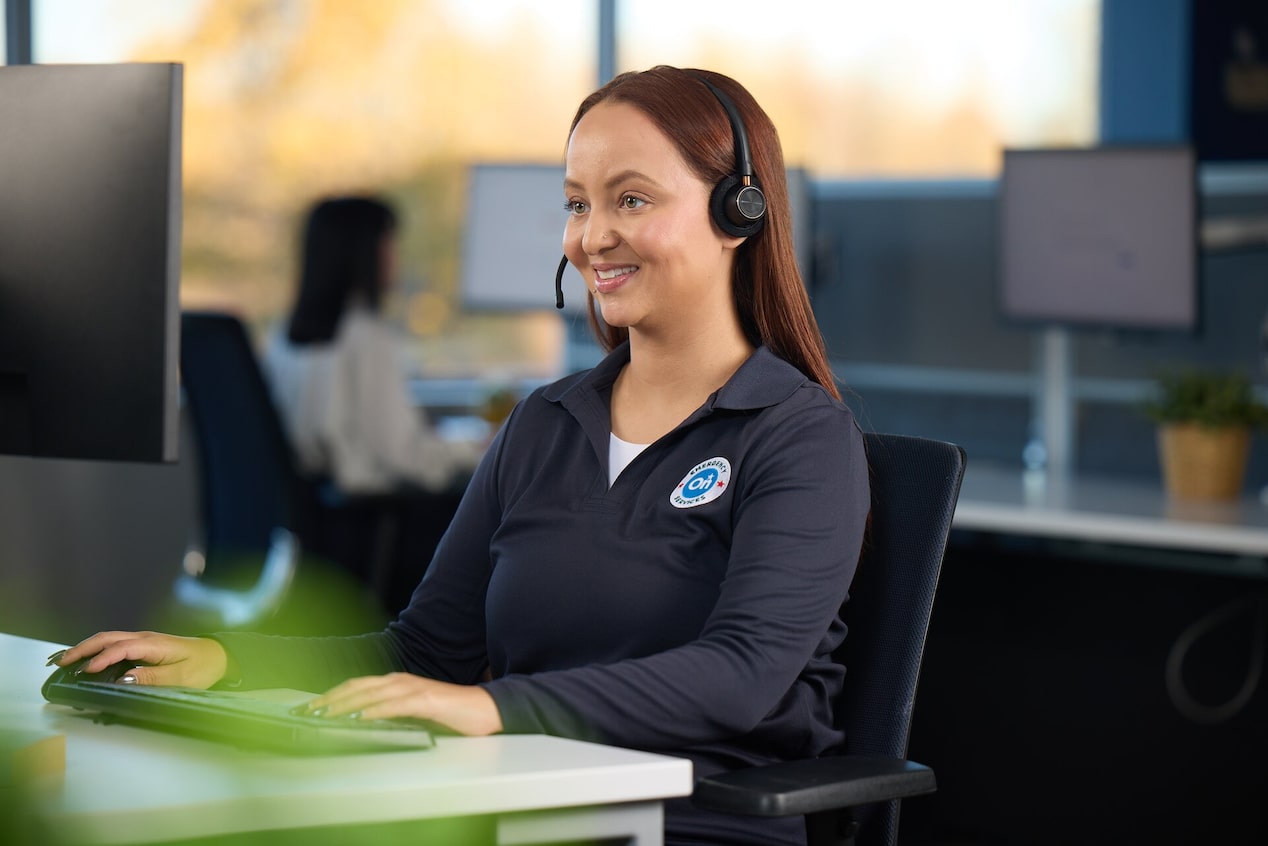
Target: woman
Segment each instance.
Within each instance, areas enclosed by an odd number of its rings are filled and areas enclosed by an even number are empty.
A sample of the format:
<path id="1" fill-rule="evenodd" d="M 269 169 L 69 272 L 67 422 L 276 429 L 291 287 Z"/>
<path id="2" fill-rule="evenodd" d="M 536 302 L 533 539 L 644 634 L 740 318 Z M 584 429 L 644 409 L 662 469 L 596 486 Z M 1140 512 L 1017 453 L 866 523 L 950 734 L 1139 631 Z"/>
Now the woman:
<path id="1" fill-rule="evenodd" d="M 150 634 L 109 633 L 94 636 L 59 658 L 61 664 L 96 652 L 90 672 L 118 661 L 142 662 L 133 672 L 137 683 L 204 685 L 233 682 L 329 690 L 310 703 L 316 714 L 430 718 L 463 733 L 543 732 L 690 757 L 699 776 L 754 763 L 815 755 L 841 742 L 830 708 L 845 672 L 830 657 L 844 635 L 836 614 L 856 567 L 869 501 L 862 436 L 836 392 L 794 258 L 782 157 L 774 127 L 744 88 L 722 75 L 662 67 L 619 76 L 581 103 L 566 152 L 566 256 L 588 282 L 595 324 L 610 353 L 597 367 L 539 390 L 520 403 L 494 440 L 408 609 L 383 632 L 358 638 L 283 642 L 247 633 L 185 640 Z M 710 214 L 711 189 L 736 170 L 737 148 L 727 114 L 705 79 L 731 98 L 748 133 L 757 180 L 764 188 L 770 212 L 754 235 L 729 235 Z M 666 804 L 668 843 L 797 843 L 805 838 L 798 820 L 758 821 L 703 813 L 684 800 Z"/>
<path id="2" fill-rule="evenodd" d="M 407 394 L 403 335 L 380 317 L 380 305 L 395 276 L 397 216 L 386 203 L 366 196 L 320 200 L 309 212 L 304 229 L 299 293 L 285 330 L 271 333 L 262 361 L 275 401 L 305 474 L 329 479 L 344 493 L 376 493 L 409 487 L 438 492 L 469 475 L 483 452 L 478 446 L 444 441 L 427 424 L 422 411 Z"/>

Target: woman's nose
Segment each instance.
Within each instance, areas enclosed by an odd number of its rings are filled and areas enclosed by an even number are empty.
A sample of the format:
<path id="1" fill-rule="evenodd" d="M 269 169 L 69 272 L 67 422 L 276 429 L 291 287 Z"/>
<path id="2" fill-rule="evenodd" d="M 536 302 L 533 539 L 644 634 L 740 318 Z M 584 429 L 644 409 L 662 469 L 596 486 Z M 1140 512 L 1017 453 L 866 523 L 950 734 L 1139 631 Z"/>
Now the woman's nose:
<path id="1" fill-rule="evenodd" d="M 592 213 L 587 221 L 582 236 L 581 247 L 587 255 L 597 255 L 614 246 L 618 239 L 613 232 L 610 225 L 612 221 L 606 216 Z"/>

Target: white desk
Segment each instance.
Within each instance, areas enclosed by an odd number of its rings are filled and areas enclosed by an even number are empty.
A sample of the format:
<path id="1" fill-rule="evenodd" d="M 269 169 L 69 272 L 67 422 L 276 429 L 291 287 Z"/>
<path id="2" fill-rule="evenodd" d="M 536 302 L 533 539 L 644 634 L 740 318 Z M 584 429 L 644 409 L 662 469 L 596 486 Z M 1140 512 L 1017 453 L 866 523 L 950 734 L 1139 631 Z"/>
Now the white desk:
<path id="1" fill-rule="evenodd" d="M 1037 483 L 1028 481 L 1019 469 L 983 464 L 975 465 L 970 455 L 953 523 L 955 528 L 1071 540 L 1113 543 L 1177 550 L 1185 550 L 1268 558 L 1268 507 L 1252 496 L 1224 504 L 1170 500 L 1159 483 L 1080 475 L 1063 479 L 1052 477 Z"/>
<path id="2" fill-rule="evenodd" d="M 43 662 L 59 645 L 0 634 L 0 728 L 65 734 L 67 744 L 65 777 L 36 781 L 33 793 L 44 820 L 72 843 L 99 844 L 140 843 L 318 826 L 342 826 L 472 816 L 495 816 L 499 843 L 514 844 L 585 838 L 626 838 L 640 846 L 655 846 L 663 841 L 662 799 L 691 794 L 691 761 L 545 736 L 498 736 L 486 738 L 439 738 L 433 750 L 319 758 L 298 758 L 243 751 L 207 742 L 118 725 L 99 725 L 72 709 L 45 703 L 38 690 L 49 672 Z"/>

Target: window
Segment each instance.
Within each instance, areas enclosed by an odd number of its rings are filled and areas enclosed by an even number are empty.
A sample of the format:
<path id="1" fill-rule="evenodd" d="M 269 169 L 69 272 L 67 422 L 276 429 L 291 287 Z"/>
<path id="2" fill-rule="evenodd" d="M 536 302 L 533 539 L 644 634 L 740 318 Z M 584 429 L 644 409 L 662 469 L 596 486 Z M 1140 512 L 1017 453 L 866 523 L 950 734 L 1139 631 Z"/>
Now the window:
<path id="1" fill-rule="evenodd" d="M 660 63 L 705 67 L 732 75 L 752 91 L 777 125 L 789 164 L 803 165 L 818 177 L 896 177 L 995 176 L 1002 146 L 1072 145 L 1093 143 L 1096 133 L 1100 3 L 1095 0 L 893 0 L 882 4 L 868 0 L 781 0 L 712 0 L 685 4 L 679 0 L 641 0 L 619 4 L 617 61 L 620 69 L 637 69 Z"/>
<path id="2" fill-rule="evenodd" d="M 298 221 L 310 201 L 327 194 L 372 191 L 390 196 L 402 216 L 402 279 L 390 308 L 416 332 L 427 373 L 434 375 L 546 375 L 558 369 L 565 333 L 552 307 L 551 279 L 540 280 L 544 312 L 513 315 L 462 314 L 457 307 L 466 166 L 478 161 L 560 162 L 575 105 L 594 87 L 596 10 L 593 0 L 568 0 L 543 5 L 522 0 L 376 0 L 372 3 L 319 0 L 34 0 L 34 59 L 39 62 L 176 61 L 185 65 L 183 302 L 188 306 L 223 306 L 242 311 L 259 327 L 286 312 L 292 296 Z"/>
<path id="3" fill-rule="evenodd" d="M 389 308 L 416 333 L 425 374 L 433 376 L 548 376 L 565 367 L 566 324 L 551 306 L 550 279 L 524 279 L 542 288 L 542 311 L 511 314 L 463 312 L 459 290 L 467 171 L 472 163 L 560 163 L 572 112 L 596 80 L 598 0 L 374 0 L 33 0 L 34 58 L 40 62 L 178 61 L 185 65 L 185 207 L 182 297 L 187 306 L 225 306 L 241 311 L 259 328 L 285 313 L 292 295 L 298 219 L 310 201 L 325 194 L 364 191 L 386 193 L 403 213 L 402 280 Z M 657 63 L 705 66 L 735 75 L 766 105 L 780 130 L 789 164 L 803 166 L 817 179 L 994 177 L 1003 147 L 1091 143 L 1096 135 L 1099 0 L 890 0 L 788 0 L 775 4 L 746 0 L 628 0 L 617 4 L 617 69 L 644 68 Z"/>

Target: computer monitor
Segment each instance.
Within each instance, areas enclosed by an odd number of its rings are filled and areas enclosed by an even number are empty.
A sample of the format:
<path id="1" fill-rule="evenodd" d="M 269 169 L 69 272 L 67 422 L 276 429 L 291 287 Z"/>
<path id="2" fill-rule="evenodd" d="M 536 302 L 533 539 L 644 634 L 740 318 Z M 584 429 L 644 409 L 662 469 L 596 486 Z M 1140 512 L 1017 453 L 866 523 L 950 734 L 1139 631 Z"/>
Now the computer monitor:
<path id="1" fill-rule="evenodd" d="M 179 263 L 180 259 L 182 66 L 175 64 L 124 64 L 116 65 L 20 65 L 0 67 L 0 454 L 110 461 L 168 462 L 177 460 L 178 404 Z"/>
<path id="2" fill-rule="evenodd" d="M 1194 153 L 1187 147 L 1104 147 L 1080 149 L 1006 150 L 999 194 L 1000 306 L 1005 318 L 1056 326 L 1192 332 L 1199 323 L 1197 189 Z"/>
<path id="3" fill-rule="evenodd" d="M 477 310 L 517 310 L 554 308 L 554 277 L 562 255 L 562 240 L 566 219 L 563 190 L 564 169 L 558 165 L 477 163 L 469 171 L 461 273 L 461 297 L 464 307 Z M 794 245 L 803 275 L 809 281 L 811 242 L 809 178 L 802 168 L 789 168 L 788 185 L 792 212 Z M 581 312 L 586 304 L 586 289 L 580 275 L 569 266 L 563 278 L 566 311 Z"/>

